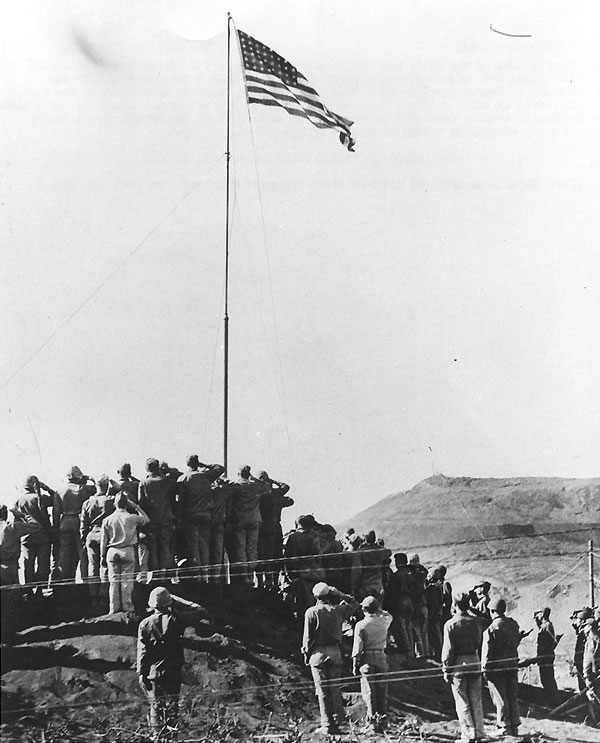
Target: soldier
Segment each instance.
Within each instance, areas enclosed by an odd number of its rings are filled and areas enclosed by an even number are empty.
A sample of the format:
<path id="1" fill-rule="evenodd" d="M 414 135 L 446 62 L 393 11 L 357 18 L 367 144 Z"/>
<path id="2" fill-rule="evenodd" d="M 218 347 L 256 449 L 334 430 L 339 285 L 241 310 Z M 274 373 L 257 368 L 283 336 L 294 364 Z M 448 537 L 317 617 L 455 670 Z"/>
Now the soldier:
<path id="1" fill-rule="evenodd" d="M 453 595 L 451 584 L 446 579 L 447 569 L 445 565 L 440 565 L 437 569 L 440 581 L 442 585 L 442 613 L 441 624 L 442 628 L 446 621 L 451 618 L 452 614 Z"/>
<path id="2" fill-rule="evenodd" d="M 149 522 L 146 527 L 146 537 L 149 556 L 148 567 L 150 571 L 158 571 L 167 570 L 172 567 L 173 557 L 171 549 L 172 541 L 172 532 L 174 524 L 175 493 L 169 480 L 162 475 L 158 459 L 150 458 L 146 460 L 147 477 L 139 486 L 139 502 L 141 507 L 148 516 Z"/>
<path id="3" fill-rule="evenodd" d="M 289 485 L 271 479 L 266 471 L 260 471 L 257 478 L 265 485 L 265 491 L 261 494 L 259 504 L 261 520 L 258 541 L 258 554 L 259 560 L 273 561 L 281 559 L 283 552 L 283 534 L 281 524 L 282 509 L 294 505 L 294 500 L 286 495 L 289 490 Z M 271 590 L 277 590 L 277 579 L 280 568 L 279 564 L 271 562 L 262 568 L 261 573 L 258 577 L 261 585 L 261 576 L 264 587 Z"/>
<path id="4" fill-rule="evenodd" d="M 260 498 L 267 490 L 267 485 L 252 476 L 250 466 L 246 465 L 240 468 L 239 477 L 236 483 L 238 487 L 234 493 L 231 502 L 230 518 L 231 534 L 231 547 L 230 562 L 233 563 L 232 569 L 232 580 L 252 584 L 255 566 L 258 555 L 258 543 L 259 527 L 261 519 L 260 510 Z"/>
<path id="5" fill-rule="evenodd" d="M 491 588 L 491 583 L 487 581 L 484 581 L 479 584 L 475 585 L 473 591 L 473 599 L 471 609 L 471 613 L 479 618 L 482 625 L 483 630 L 487 628 L 491 622 L 491 617 L 488 606 L 490 601 L 489 593 Z"/>
<path id="6" fill-rule="evenodd" d="M 503 735 L 517 736 L 520 722 L 517 691 L 518 687 L 518 648 L 521 638 L 519 626 L 515 620 L 505 616 L 506 603 L 502 598 L 490 600 L 488 606 L 492 621 L 484 633 L 483 638 L 481 666 L 496 710 L 498 732 Z"/>
<path id="7" fill-rule="evenodd" d="M 454 615 L 444 626 L 444 636 L 442 650 L 442 668 L 445 681 L 450 684 L 461 731 L 460 743 L 474 743 L 485 738 L 484 722 L 482 704 L 482 687 L 481 670 L 479 654 L 482 640 L 482 628 L 477 618 L 469 615 L 470 599 L 469 594 L 458 594 L 454 601 Z"/>
<path id="8" fill-rule="evenodd" d="M 411 594 L 413 605 L 412 627 L 415 649 L 416 658 L 429 657 L 428 629 L 428 612 L 425 594 L 425 588 L 428 571 L 420 562 L 419 554 L 414 554 L 410 557 L 409 564 L 409 571 L 412 577 Z"/>
<path id="9" fill-rule="evenodd" d="M 360 571 L 354 593 L 360 601 L 368 595 L 373 595 L 381 602 L 383 595 L 383 577 L 385 568 L 388 564 L 391 554 L 390 550 L 377 544 L 375 531 L 369 531 L 364 541 L 359 547 L 357 553 L 360 559 Z"/>
<path id="10" fill-rule="evenodd" d="M 67 475 L 68 482 L 67 486 L 55 494 L 53 505 L 53 523 L 58 532 L 59 544 L 59 556 L 58 565 L 61 579 L 74 579 L 78 564 L 82 560 L 83 550 L 80 533 L 80 521 L 83 505 L 88 498 L 96 493 L 96 488 L 94 484 L 88 484 L 89 477 L 83 474 L 79 466 L 72 466 Z M 87 553 L 81 571 L 82 578 L 87 578 Z"/>
<path id="11" fill-rule="evenodd" d="M 30 475 L 26 480 L 23 492 L 15 502 L 15 508 L 22 514 L 26 521 L 35 525 L 35 529 L 21 538 L 21 549 L 23 561 L 25 583 L 47 583 L 50 573 L 50 563 L 51 549 L 54 539 L 54 534 L 48 513 L 48 508 L 52 506 L 54 502 L 55 491 L 43 483 L 34 475 Z M 42 590 L 40 585 L 35 591 Z"/>
<path id="12" fill-rule="evenodd" d="M 225 552 L 225 543 L 227 538 L 229 547 L 228 552 L 231 547 L 230 539 L 231 535 L 228 531 L 229 517 L 232 497 L 239 487 L 222 476 L 213 483 L 212 494 L 212 517 L 209 552 L 209 562 L 211 566 L 211 581 L 218 583 L 224 583 L 226 579 Z"/>
<path id="13" fill-rule="evenodd" d="M 217 464 L 205 464 L 200 462 L 197 455 L 193 454 L 187 458 L 188 471 L 179 477 L 178 482 L 179 495 L 178 500 L 180 526 L 182 530 L 186 551 L 186 556 L 194 562 L 196 566 L 201 566 L 200 575 L 203 581 L 207 581 L 207 569 L 210 557 L 210 537 L 213 501 L 211 485 L 224 471 L 224 466 Z"/>
<path id="14" fill-rule="evenodd" d="M 588 702 L 589 717 L 592 723 L 597 726 L 600 722 L 600 632 L 598 620 L 591 618 L 585 620 L 584 625 L 584 630 L 586 639 L 584 648 L 583 663 L 583 671 L 585 682 L 586 695 Z"/>
<path id="15" fill-rule="evenodd" d="M 101 567 L 101 555 L 100 546 L 102 530 L 102 523 L 105 517 L 114 512 L 114 495 L 109 495 L 110 480 L 104 473 L 97 481 L 99 492 L 86 500 L 82 508 L 80 526 L 80 530 L 82 545 L 86 549 L 88 558 L 88 577 L 90 581 L 89 590 L 93 607 L 98 607 L 102 601 L 102 593 L 100 581 L 105 582 L 107 578 L 106 570 Z"/>
<path id="16" fill-rule="evenodd" d="M 352 596 L 346 595 L 321 581 L 314 586 L 312 592 L 316 600 L 316 605 L 308 608 L 305 613 L 302 652 L 306 664 L 310 667 L 319 704 L 321 724 L 316 732 L 334 736 L 340 733 L 339 727 L 344 718 L 340 686 L 335 683 L 341 675 L 342 665 L 340 646 L 342 634 L 342 624 L 356 609 L 358 605 Z"/>
<path id="17" fill-rule="evenodd" d="M 552 623 L 549 618 L 551 610 L 547 606 L 545 608 L 534 613 L 534 619 L 538 628 L 536 660 L 538 665 L 541 685 L 547 694 L 549 704 L 554 705 L 557 699 L 558 689 L 555 678 L 554 668 L 555 650 L 558 640 Z"/>
<path id="18" fill-rule="evenodd" d="M 586 640 L 585 623 L 589 618 L 593 618 L 593 614 L 592 609 L 588 607 L 584 607 L 581 611 L 575 612 L 572 618 L 572 625 L 576 634 L 576 638 L 573 664 L 577 677 L 579 691 L 583 691 L 586 687 L 585 680 L 583 674 L 583 663 L 584 649 Z"/>
<path id="19" fill-rule="evenodd" d="M 393 619 L 390 631 L 396 643 L 398 650 L 405 654 L 410 658 L 414 658 L 414 643 L 412 626 L 413 608 L 412 596 L 413 592 L 413 578 L 408 569 L 408 559 L 406 553 L 396 553 L 393 558 L 396 570 L 390 576 L 384 599 L 384 607 L 391 612 Z"/>
<path id="20" fill-rule="evenodd" d="M 379 603 L 375 597 L 367 596 L 361 603 L 365 617 L 357 623 L 354 630 L 354 640 L 352 653 L 353 671 L 355 675 L 361 674 L 361 693 L 367 709 L 367 723 L 374 733 L 383 733 L 387 713 L 388 701 L 388 682 L 387 677 L 388 665 L 385 653 L 388 630 L 392 621 L 392 616 L 386 611 L 380 610 Z"/>
<path id="21" fill-rule="evenodd" d="M 13 518 L 12 523 L 8 521 L 8 507 L 4 504 L 0 508 L 0 586 L 19 584 L 18 566 L 21 550 L 21 538 L 32 533 L 37 530 L 37 524 L 26 521 L 24 515 L 16 509 L 12 509 Z"/>
<path id="22" fill-rule="evenodd" d="M 127 494 L 122 491 L 117 495 L 115 503 L 117 511 L 105 517 L 102 524 L 101 547 L 101 566 L 108 569 L 109 593 L 109 612 L 112 614 L 120 612 L 129 612 L 133 611 L 132 595 L 138 537 L 138 529 L 148 523 L 148 517 L 137 504 L 129 500 Z M 129 513 L 128 508 L 132 509 L 136 513 Z"/>
<path id="23" fill-rule="evenodd" d="M 442 629 L 443 589 L 443 585 L 438 568 L 430 570 L 426 583 L 425 594 L 428 616 L 428 623 L 427 627 L 430 656 L 439 661 L 441 653 L 442 639 L 441 633 Z"/>
<path id="24" fill-rule="evenodd" d="M 312 589 L 315 584 L 323 580 L 325 574 L 320 564 L 314 556 L 316 551 L 315 541 L 312 532 L 316 522 L 312 515 L 299 516 L 296 522 L 296 529 L 288 535 L 284 548 L 284 567 L 287 577 L 291 580 L 295 604 L 296 617 L 302 621 L 306 609 L 314 603 Z"/>
<path id="25" fill-rule="evenodd" d="M 148 605 L 154 611 L 151 615 L 141 621 L 138 630 L 137 671 L 141 685 L 150 703 L 149 722 L 154 741 L 177 741 L 179 696 L 182 680 L 182 667 L 184 663 L 183 636 L 184 626 L 172 611 L 172 596 L 166 588 L 158 587 L 150 593 Z"/>

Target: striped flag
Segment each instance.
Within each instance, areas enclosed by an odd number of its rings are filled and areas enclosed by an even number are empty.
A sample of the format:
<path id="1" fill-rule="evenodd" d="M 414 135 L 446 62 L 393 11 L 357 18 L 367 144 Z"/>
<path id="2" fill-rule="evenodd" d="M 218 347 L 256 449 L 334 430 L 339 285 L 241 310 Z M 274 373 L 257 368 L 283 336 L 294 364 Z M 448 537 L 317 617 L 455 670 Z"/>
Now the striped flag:
<path id="1" fill-rule="evenodd" d="M 237 31 L 242 55 L 248 103 L 256 103 L 284 108 L 288 113 L 305 118 L 318 128 L 326 128 L 338 130 L 340 142 L 353 153 L 354 141 L 350 132 L 353 122 L 329 110 L 322 102 L 318 94 L 308 83 L 305 77 L 289 62 L 265 45 L 238 29 Z"/>

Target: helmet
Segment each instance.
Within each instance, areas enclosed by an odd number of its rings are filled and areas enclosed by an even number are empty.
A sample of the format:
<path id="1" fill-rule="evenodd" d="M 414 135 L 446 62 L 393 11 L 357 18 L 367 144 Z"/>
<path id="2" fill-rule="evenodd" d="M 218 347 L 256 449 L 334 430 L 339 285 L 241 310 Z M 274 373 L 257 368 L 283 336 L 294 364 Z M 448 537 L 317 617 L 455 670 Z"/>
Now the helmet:
<path id="1" fill-rule="evenodd" d="M 172 604 L 172 597 L 169 591 L 163 587 L 157 587 L 151 591 L 148 601 L 148 606 L 153 609 L 160 608 L 166 608 Z"/>
<path id="2" fill-rule="evenodd" d="M 331 590 L 329 585 L 323 582 L 318 582 L 312 589 L 313 596 L 316 598 L 322 598 L 330 594 Z"/>

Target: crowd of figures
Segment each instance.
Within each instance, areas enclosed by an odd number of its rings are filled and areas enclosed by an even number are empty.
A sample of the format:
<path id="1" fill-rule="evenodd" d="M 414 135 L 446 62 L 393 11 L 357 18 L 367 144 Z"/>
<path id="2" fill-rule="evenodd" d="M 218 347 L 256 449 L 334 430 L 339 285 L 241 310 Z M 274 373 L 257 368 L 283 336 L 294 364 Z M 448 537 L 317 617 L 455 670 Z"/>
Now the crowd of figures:
<path id="1" fill-rule="evenodd" d="M 339 679 L 342 675 L 342 635 L 352 635 L 352 671 L 360 677 L 370 727 L 381 732 L 387 711 L 388 653 L 397 651 L 410 660 L 427 659 L 439 664 L 452 690 L 464 742 L 483 739 L 482 678 L 486 681 L 497 710 L 498 732 L 515 736 L 519 725 L 517 694 L 518 647 L 526 632 L 507 616 L 504 599 L 492 596 L 490 582 L 480 582 L 468 593 L 454 595 L 443 564 L 427 570 L 418 554 L 392 553 L 372 530 L 363 536 L 350 529 L 339 538 L 333 525 L 318 523 L 312 515 L 299 516 L 294 529 L 284 536 L 280 522 L 283 509 L 294 504 L 287 484 L 274 480 L 264 471 L 254 477 L 249 466 L 240 467 L 238 479 L 228 481 L 220 464 L 205 464 L 191 454 L 184 472 L 154 458 L 147 459 L 145 479 L 134 478 L 129 463 L 120 466 L 114 479 L 104 474 L 95 480 L 74 466 L 69 470 L 66 485 L 56 491 L 31 474 L 11 509 L 0 507 L 0 584 L 5 588 L 25 582 L 20 595 L 31 597 L 78 578 L 87 583 L 92 606 L 100 610 L 108 600 L 109 613 L 128 612 L 134 622 L 132 595 L 134 581 L 159 584 L 151 594 L 150 606 L 156 614 L 140 624 L 138 669 L 141 683 L 151 702 L 151 721 L 154 727 L 168 717 L 172 721 L 181 682 L 181 635 L 165 582 L 239 583 L 279 593 L 303 629 L 302 653 L 312 673 L 321 713 L 321 733 L 336 733 L 343 720 Z M 574 663 L 580 689 L 589 700 L 591 720 L 600 721 L 600 609 L 583 608 L 570 617 L 577 636 Z M 537 630 L 537 655 L 527 662 L 537 663 L 549 705 L 556 701 L 557 688 L 554 672 L 554 651 L 558 642 L 547 607 L 534 614 Z"/>

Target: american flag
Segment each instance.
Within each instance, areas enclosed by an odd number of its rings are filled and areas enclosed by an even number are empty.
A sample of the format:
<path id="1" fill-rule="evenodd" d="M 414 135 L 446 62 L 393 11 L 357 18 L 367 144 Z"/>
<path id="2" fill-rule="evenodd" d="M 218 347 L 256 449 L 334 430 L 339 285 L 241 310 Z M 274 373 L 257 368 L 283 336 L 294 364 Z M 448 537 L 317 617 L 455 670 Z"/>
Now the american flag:
<path id="1" fill-rule="evenodd" d="M 350 132 L 353 122 L 329 110 L 322 102 L 318 94 L 308 83 L 305 77 L 289 62 L 268 47 L 237 28 L 243 63 L 248 103 L 256 103 L 284 108 L 288 113 L 305 118 L 318 128 L 330 128 L 338 131 L 340 141 L 352 153 L 355 143 Z"/>

